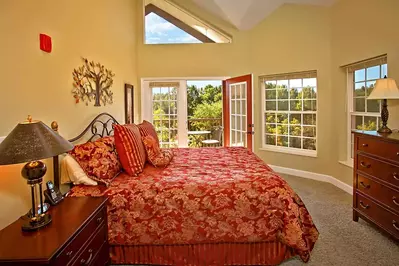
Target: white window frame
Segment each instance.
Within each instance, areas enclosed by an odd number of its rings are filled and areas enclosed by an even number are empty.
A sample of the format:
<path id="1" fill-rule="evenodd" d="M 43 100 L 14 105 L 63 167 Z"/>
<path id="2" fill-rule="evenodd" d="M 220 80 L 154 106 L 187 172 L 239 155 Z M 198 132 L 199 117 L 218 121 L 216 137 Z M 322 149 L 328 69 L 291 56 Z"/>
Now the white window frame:
<path id="1" fill-rule="evenodd" d="M 178 147 L 188 147 L 188 140 L 187 105 L 187 81 L 194 80 L 207 80 L 205 81 L 214 80 L 222 81 L 230 77 L 173 77 L 163 78 L 156 77 L 152 78 L 141 78 L 141 120 L 146 120 L 152 122 L 153 116 L 152 117 L 153 106 L 152 95 L 152 91 L 150 87 L 150 82 L 156 81 L 157 82 L 179 82 L 179 87 L 177 91 L 177 99 L 178 107 L 177 105 L 178 133 Z"/>
<path id="2" fill-rule="evenodd" d="M 358 69 L 358 70 L 362 69 L 366 69 L 366 78 L 365 82 L 367 82 L 367 68 L 375 66 L 379 66 L 387 64 L 387 55 L 383 55 L 378 57 L 345 66 L 346 70 L 347 82 L 347 106 L 346 110 L 347 116 L 347 126 L 346 149 L 346 157 L 345 161 L 339 161 L 340 163 L 353 168 L 354 160 L 351 155 L 352 155 L 352 134 L 353 136 L 352 129 L 352 116 L 363 116 L 376 117 L 380 118 L 381 117 L 380 113 L 370 112 L 354 112 L 354 100 L 353 96 L 354 86 L 354 75 L 355 71 L 351 71 L 350 68 L 360 64 L 364 64 L 364 67 Z M 380 75 L 381 73 L 381 67 L 380 69 Z M 377 125 L 378 128 L 378 122 Z"/>
<path id="3" fill-rule="evenodd" d="M 264 116 L 266 112 L 265 96 L 265 91 L 266 87 L 265 82 L 260 76 L 261 99 L 262 115 L 262 144 L 260 150 L 277 152 L 290 154 L 311 157 L 317 157 L 318 149 L 318 126 L 319 114 L 318 116 L 319 103 L 318 96 L 319 98 L 318 87 L 318 78 L 316 73 L 316 87 L 317 91 L 316 98 L 316 111 L 310 111 L 309 114 L 316 114 L 316 138 L 315 136 L 316 144 L 316 150 L 311 150 L 301 149 L 289 147 L 285 147 L 270 145 L 265 144 L 265 136 L 266 134 L 265 129 L 265 125 Z M 305 71 L 303 75 L 300 73 L 288 73 L 286 79 L 304 79 L 308 78 Z M 307 113 L 307 111 L 299 111 L 297 113 L 302 115 Z M 290 113 L 290 111 L 281 111 L 281 113 Z M 303 138 L 303 132 L 301 132 L 301 138 Z M 275 80 L 280 80 L 280 78 Z"/>

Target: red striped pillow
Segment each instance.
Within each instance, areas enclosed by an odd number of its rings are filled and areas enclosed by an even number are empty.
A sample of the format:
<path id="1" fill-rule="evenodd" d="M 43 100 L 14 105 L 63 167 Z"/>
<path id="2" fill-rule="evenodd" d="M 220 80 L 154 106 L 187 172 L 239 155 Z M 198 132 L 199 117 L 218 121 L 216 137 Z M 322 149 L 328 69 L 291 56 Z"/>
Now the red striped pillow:
<path id="1" fill-rule="evenodd" d="M 153 125 L 149 122 L 145 120 L 140 124 L 139 123 L 138 127 L 140 131 L 141 137 L 152 136 L 156 141 L 157 146 L 159 147 L 159 139 L 155 129 Z"/>
<path id="2" fill-rule="evenodd" d="M 135 124 L 129 124 L 125 125 L 114 125 L 114 134 L 116 149 L 118 153 L 122 166 L 126 173 L 131 176 L 136 176 L 143 171 L 144 166 L 146 159 L 146 154 L 145 149 L 142 142 L 140 132 L 138 128 Z"/>

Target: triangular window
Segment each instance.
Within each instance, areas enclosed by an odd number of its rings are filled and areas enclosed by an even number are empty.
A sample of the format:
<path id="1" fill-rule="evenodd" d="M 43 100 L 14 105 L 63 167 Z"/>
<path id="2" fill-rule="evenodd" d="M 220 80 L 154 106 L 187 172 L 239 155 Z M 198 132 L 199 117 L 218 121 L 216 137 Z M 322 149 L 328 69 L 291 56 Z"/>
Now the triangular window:
<path id="1" fill-rule="evenodd" d="M 204 22 L 175 4 L 166 0 L 145 0 L 145 44 L 165 44 L 188 43 L 229 43 L 232 41 L 231 37 L 212 26 Z"/>

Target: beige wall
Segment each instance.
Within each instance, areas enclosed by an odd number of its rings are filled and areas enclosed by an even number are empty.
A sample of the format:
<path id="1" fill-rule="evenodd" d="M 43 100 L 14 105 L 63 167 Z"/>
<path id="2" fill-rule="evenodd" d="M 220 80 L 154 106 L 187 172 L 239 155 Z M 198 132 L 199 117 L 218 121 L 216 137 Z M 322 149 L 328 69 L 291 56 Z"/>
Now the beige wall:
<path id="1" fill-rule="evenodd" d="M 0 136 L 8 134 L 19 122 L 24 120 L 28 114 L 48 124 L 55 119 L 59 122 L 61 133 L 66 137 L 72 137 L 79 133 L 88 122 L 97 114 L 104 111 L 112 113 L 121 122 L 124 118 L 124 83 L 128 82 L 136 86 L 137 80 L 136 57 L 137 53 L 136 22 L 136 1 L 128 0 L 113 1 L 109 0 L 43 0 L 39 1 L 27 0 L 0 0 L 0 30 L 1 34 L 0 51 L 0 62 L 1 98 L 0 111 L 1 115 Z M 114 104 L 106 107 L 94 107 L 93 105 L 75 104 L 72 95 L 72 70 L 80 65 L 82 56 L 100 62 L 115 73 L 113 89 L 114 95 Z M 25 181 L 20 175 L 21 165 L 0 167 L 0 229 L 29 210 L 29 189 Z M 53 53 L 47 54 L 39 50 L 39 33 L 46 33 L 53 38 Z M 47 178 L 51 178 L 51 160 L 49 166 Z"/>
<path id="2" fill-rule="evenodd" d="M 338 156 L 333 163 L 333 175 L 348 183 L 351 183 L 352 175 L 352 168 L 336 163 L 337 160 L 345 160 L 346 156 L 347 131 L 346 98 L 346 73 L 340 66 L 388 53 L 388 72 L 389 76 L 399 81 L 399 27 L 399 19 L 397 12 L 399 9 L 399 1 L 395 0 L 363 1 L 365 0 L 341 0 L 332 7 L 332 48 L 331 52 L 332 56 L 331 79 L 332 83 L 334 108 L 333 111 L 333 137 L 334 149 L 339 151 Z M 398 101 L 390 101 L 389 105 L 390 117 L 388 125 L 393 129 L 399 129 L 399 106 Z"/>
<path id="3" fill-rule="evenodd" d="M 283 6 L 252 30 L 240 32 L 220 21 L 211 15 L 184 1 L 176 1 L 181 5 L 227 32 L 233 34 L 233 44 L 203 44 L 159 45 L 142 45 L 143 41 L 139 41 L 139 77 L 207 77 L 236 76 L 250 73 L 254 74 L 255 102 L 254 100 L 255 114 L 254 118 L 256 126 L 255 151 L 263 160 L 270 164 L 316 172 L 330 174 L 332 167 L 328 167 L 331 157 L 330 150 L 335 147 L 330 140 L 332 136 L 331 111 L 332 104 L 330 100 L 332 96 L 330 82 L 330 12 L 329 8 L 294 5 L 287 5 Z M 318 141 L 318 158 L 313 158 L 272 152 L 260 151 L 262 118 L 261 107 L 261 95 L 258 82 L 258 75 L 308 70 L 314 70 L 318 70 L 319 80 L 319 99 Z"/>

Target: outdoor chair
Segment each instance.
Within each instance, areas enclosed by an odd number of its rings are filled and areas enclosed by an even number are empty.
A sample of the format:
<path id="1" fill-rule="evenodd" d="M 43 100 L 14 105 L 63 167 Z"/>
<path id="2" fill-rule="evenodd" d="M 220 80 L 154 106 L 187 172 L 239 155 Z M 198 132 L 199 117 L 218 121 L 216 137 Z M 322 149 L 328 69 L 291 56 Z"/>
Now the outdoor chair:
<path id="1" fill-rule="evenodd" d="M 223 145 L 221 145 L 222 139 L 223 127 L 219 126 L 217 126 L 211 130 L 211 139 L 201 141 L 203 147 L 218 147 Z"/>

